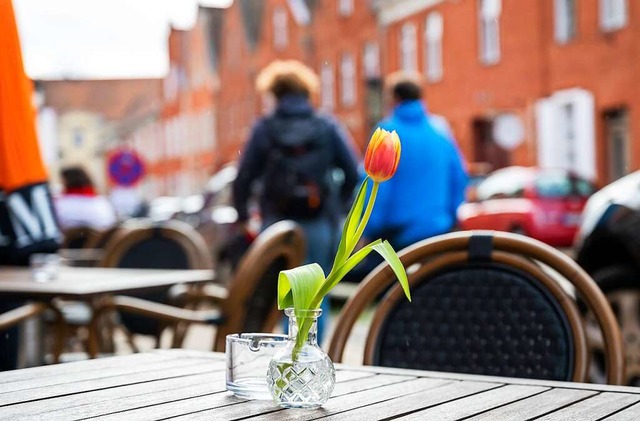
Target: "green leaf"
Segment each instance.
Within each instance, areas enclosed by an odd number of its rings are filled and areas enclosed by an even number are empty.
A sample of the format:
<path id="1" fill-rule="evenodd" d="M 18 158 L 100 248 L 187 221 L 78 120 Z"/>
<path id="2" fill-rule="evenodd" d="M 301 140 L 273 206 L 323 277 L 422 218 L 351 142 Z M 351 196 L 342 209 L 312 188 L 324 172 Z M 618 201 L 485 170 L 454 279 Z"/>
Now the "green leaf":
<path id="1" fill-rule="evenodd" d="M 296 310 L 310 310 L 312 301 L 321 287 L 325 279 L 324 273 L 321 267 L 315 263 L 302 266 L 280 272 L 278 280 L 278 309 L 284 309 L 291 306 Z"/>
<path id="2" fill-rule="evenodd" d="M 405 269 L 399 258 L 391 245 L 386 240 L 381 243 L 375 244 L 372 248 L 381 255 L 390 266 L 394 272 L 403 289 L 408 300 L 411 301 L 408 279 L 406 273 Z"/>
<path id="3" fill-rule="evenodd" d="M 375 245 L 379 244 L 382 240 L 379 239 L 363 247 L 359 250 L 334 272 L 330 274 L 316 295 L 312 304 L 318 303 L 341 281 L 343 277 L 367 256 L 373 249 Z"/>
<path id="4" fill-rule="evenodd" d="M 333 272 L 346 261 L 352 250 L 348 249 L 352 241 L 352 238 L 361 220 L 366 194 L 366 187 L 369 179 L 367 177 L 362 183 L 359 189 L 354 202 L 344 222 L 341 239 L 331 272 Z"/>

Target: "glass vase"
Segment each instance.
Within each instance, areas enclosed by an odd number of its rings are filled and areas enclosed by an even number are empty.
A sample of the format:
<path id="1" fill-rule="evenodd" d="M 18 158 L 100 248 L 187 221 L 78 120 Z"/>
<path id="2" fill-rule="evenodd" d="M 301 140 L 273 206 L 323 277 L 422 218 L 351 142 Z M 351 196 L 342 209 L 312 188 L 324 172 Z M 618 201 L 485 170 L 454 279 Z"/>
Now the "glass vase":
<path id="1" fill-rule="evenodd" d="M 317 344 L 317 321 L 322 313 L 322 309 L 296 312 L 292 308 L 284 310 L 289 319 L 289 330 L 288 341 L 285 347 L 276 353 L 270 363 L 267 375 L 267 384 L 275 403 L 285 408 L 318 408 L 328 400 L 334 388 L 335 382 L 335 371 L 333 363 L 328 356 Z"/>

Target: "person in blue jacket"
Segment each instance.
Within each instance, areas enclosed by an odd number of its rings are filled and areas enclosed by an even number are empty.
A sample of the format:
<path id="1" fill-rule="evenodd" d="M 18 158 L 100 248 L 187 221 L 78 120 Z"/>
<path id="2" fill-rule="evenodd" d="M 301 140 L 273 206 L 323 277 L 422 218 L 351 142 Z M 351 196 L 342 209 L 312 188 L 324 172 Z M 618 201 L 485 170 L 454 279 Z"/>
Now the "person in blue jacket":
<path id="1" fill-rule="evenodd" d="M 396 73 L 389 76 L 386 84 L 393 101 L 393 111 L 379 123 L 380 127 L 389 131 L 395 130 L 398 134 L 401 142 L 401 155 L 396 174 L 388 181 L 381 183 L 372 215 L 365 230 L 365 237 L 372 239 L 381 238 L 389 240 L 393 247 L 398 250 L 424 239 L 450 231 L 455 227 L 457 220 L 457 209 L 464 199 L 464 193 L 468 178 L 462 158 L 453 138 L 438 126 L 428 112 L 422 97 L 422 89 L 418 78 L 404 73 Z"/>

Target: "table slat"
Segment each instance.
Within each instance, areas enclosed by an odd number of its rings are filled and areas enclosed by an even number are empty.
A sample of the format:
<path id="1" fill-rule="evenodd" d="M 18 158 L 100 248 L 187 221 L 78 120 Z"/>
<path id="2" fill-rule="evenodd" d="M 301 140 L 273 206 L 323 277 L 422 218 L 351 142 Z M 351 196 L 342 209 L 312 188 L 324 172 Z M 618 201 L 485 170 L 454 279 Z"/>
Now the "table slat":
<path id="1" fill-rule="evenodd" d="M 248 404 L 221 408 L 215 411 L 206 411 L 177 419 L 202 420 L 210 420 L 214 418 L 229 421 L 249 417 L 253 420 L 272 420 L 285 421 L 294 420 L 298 421 L 315 419 L 326 416 L 347 411 L 347 410 L 402 396 L 417 390 L 429 390 L 447 383 L 449 381 L 426 379 L 416 379 L 374 388 L 339 396 L 334 396 L 317 411 L 287 410 L 279 410 L 275 411 L 272 403 L 265 408 L 256 408 Z"/>
<path id="2" fill-rule="evenodd" d="M 202 411 L 213 411 L 217 413 L 223 407 L 232 406 L 241 413 L 251 411 L 258 413 L 263 413 L 271 411 L 282 411 L 270 401 L 246 401 L 236 398 L 230 393 L 222 393 L 210 396 L 194 397 L 187 397 L 179 402 L 164 403 L 108 416 L 97 418 L 104 421 L 109 420 L 122 421 L 123 416 L 127 419 L 161 419 L 188 414 L 187 418 L 196 418 L 201 416 Z M 350 393 L 354 390 L 363 390 L 412 378 L 404 376 L 372 376 L 352 378 L 348 375 L 338 375 L 338 382 L 334 391 L 335 396 L 341 393 Z M 224 386 L 224 376 L 220 374 L 213 382 Z M 340 387 L 343 383 L 350 385 L 341 392 Z M 227 409 L 228 413 L 234 411 Z M 205 416 L 211 418 L 209 414 Z"/>
<path id="3" fill-rule="evenodd" d="M 501 386 L 495 383 L 463 382 L 454 382 L 424 391 L 418 391 L 398 398 L 377 403 L 368 406 L 350 410 L 322 419 L 328 421 L 333 420 L 337 421 L 347 418 L 351 421 L 357 421 L 382 420 L 400 416 L 406 414 L 435 405 L 454 400 L 488 390 L 494 388 Z"/>
<path id="4" fill-rule="evenodd" d="M 474 415 L 487 410 L 540 393 L 549 389 L 544 387 L 537 386 L 508 385 L 496 389 L 492 389 L 486 392 L 476 394 L 469 397 L 460 399 L 403 417 L 398 418 L 404 420 L 437 420 L 441 421 L 452 420 L 456 420 Z"/>
<path id="5" fill-rule="evenodd" d="M 107 377 L 99 378 L 91 378 L 73 382 L 69 382 L 42 387 L 37 386 L 33 388 L 0 394 L 0 406 L 38 400 L 43 400 L 58 396 L 62 396 L 127 385 L 202 373 L 211 370 L 212 366 L 195 363 L 191 361 L 184 362 L 180 361 L 165 366 L 153 366 L 153 370 L 141 371 Z M 223 371 L 225 366 L 221 363 L 217 363 L 219 371 Z M 45 400 L 42 405 L 47 405 Z"/>
<path id="6" fill-rule="evenodd" d="M 18 421 L 40 415 L 45 415 L 51 419 L 72 420 L 93 416 L 106 415 L 121 411 L 134 409 L 153 404 L 162 403 L 209 394 L 217 393 L 225 391 L 225 384 L 218 382 L 219 378 L 212 376 L 220 373 L 212 370 L 201 374 L 160 380 L 58 397 L 45 400 L 46 405 L 41 401 L 33 401 L 2 408 L 2 418 Z"/>
<path id="7" fill-rule="evenodd" d="M 640 420 L 640 402 L 639 404 L 635 404 L 631 406 L 604 419 L 604 420 L 609 421 L 636 421 Z"/>
<path id="8" fill-rule="evenodd" d="M 176 358 L 167 354 L 153 353 L 148 354 L 134 354 L 123 356 L 100 358 L 101 359 L 79 361 L 65 364 L 63 369 L 58 365 L 50 365 L 9 371 L 0 373 L 0 385 L 18 381 L 35 380 L 39 382 L 46 377 L 61 377 L 61 370 L 66 375 L 83 372 L 103 370 L 114 370 L 119 368 L 128 367 Z"/>
<path id="9" fill-rule="evenodd" d="M 634 395 L 623 394 L 612 392 L 605 392 L 579 402 L 552 413 L 539 419 L 546 421 L 561 421 L 576 420 L 585 421 L 598 420 L 640 401 L 640 396 Z"/>
<path id="10" fill-rule="evenodd" d="M 568 389 L 552 389 L 545 392 L 495 409 L 470 418 L 467 420 L 480 421 L 491 421 L 499 419 L 521 420 L 525 420 L 544 415 L 563 407 L 597 394 L 598 392 L 582 390 Z"/>

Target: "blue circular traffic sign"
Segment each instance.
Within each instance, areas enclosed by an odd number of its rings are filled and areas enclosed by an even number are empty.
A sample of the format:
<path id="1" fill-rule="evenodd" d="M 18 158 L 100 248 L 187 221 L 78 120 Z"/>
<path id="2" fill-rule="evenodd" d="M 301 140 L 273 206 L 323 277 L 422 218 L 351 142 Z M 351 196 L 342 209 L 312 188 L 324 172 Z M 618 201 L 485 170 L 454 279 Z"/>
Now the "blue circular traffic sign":
<path id="1" fill-rule="evenodd" d="M 114 184 L 122 186 L 131 186 L 137 183 L 141 179 L 144 174 L 144 164 L 138 154 L 131 150 L 118 150 L 111 154 L 108 160 L 108 173 L 111 180 Z"/>

